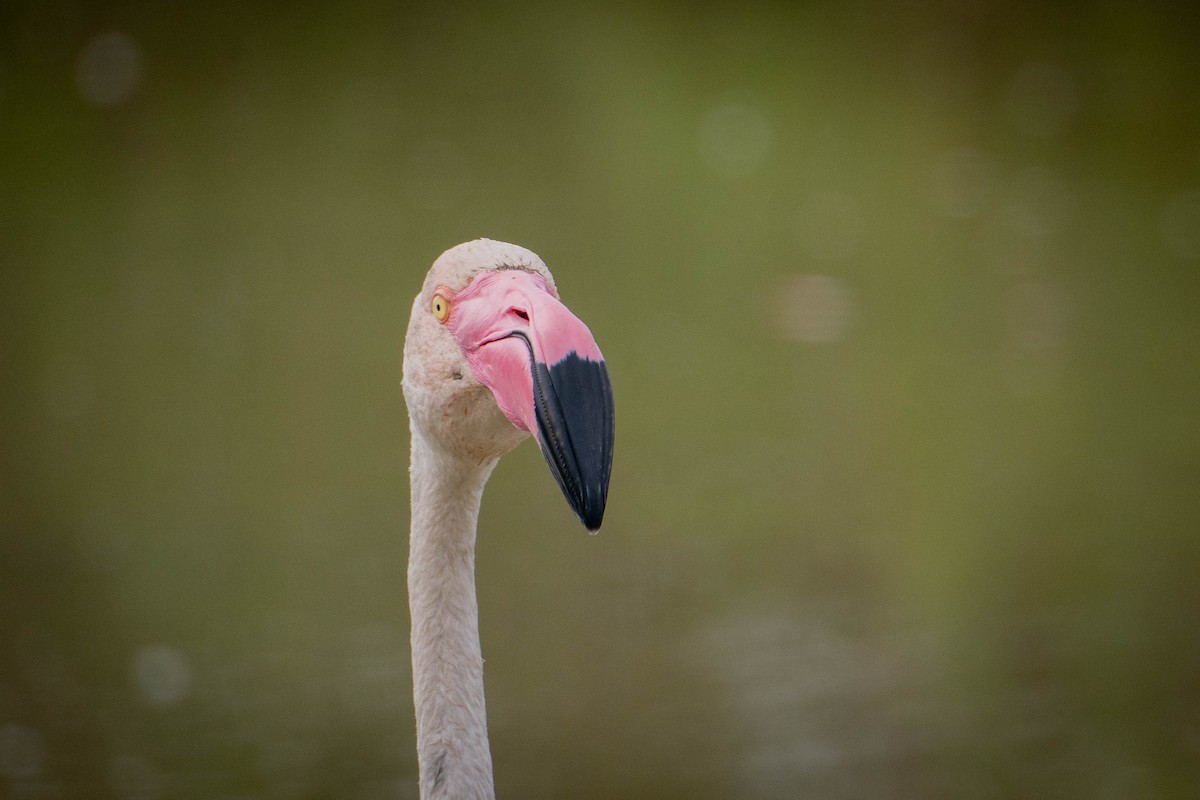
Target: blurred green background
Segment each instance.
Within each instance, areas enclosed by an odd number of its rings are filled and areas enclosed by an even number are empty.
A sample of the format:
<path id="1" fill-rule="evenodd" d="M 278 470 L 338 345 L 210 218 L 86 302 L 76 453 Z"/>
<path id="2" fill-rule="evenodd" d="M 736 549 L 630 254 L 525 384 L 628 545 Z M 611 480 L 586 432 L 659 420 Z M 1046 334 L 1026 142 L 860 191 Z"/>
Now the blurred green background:
<path id="1" fill-rule="evenodd" d="M 413 294 L 441 250 L 482 235 L 538 251 L 605 351 L 617 394 L 617 447 L 608 514 L 600 536 L 584 535 L 532 444 L 505 458 L 486 490 L 477 573 L 497 791 L 522 798 L 1141 798 L 1200 797 L 1200 15 L 1194 5 L 1100 3 L 1071 13 L 1033 3 L 744 5 L 616 4 L 417 9 L 361 0 L 280 7 L 55 1 L 0 9 L 0 796 L 16 798 L 415 798 L 416 768 L 407 639 L 407 420 L 399 389 L 402 339 Z"/>

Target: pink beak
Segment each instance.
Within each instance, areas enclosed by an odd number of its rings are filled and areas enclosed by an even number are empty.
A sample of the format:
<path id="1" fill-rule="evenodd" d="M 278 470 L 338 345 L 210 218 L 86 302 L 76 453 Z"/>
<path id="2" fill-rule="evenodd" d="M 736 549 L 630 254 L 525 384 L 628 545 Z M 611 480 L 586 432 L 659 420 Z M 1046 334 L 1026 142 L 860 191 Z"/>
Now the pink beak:
<path id="1" fill-rule="evenodd" d="M 513 425 L 534 435 L 551 470 L 576 514 L 590 531 L 598 529 L 603 519 L 612 460 L 614 419 L 612 390 L 604 359 L 588 328 L 563 305 L 541 274 L 515 269 L 485 273 L 454 296 L 448 326 L 477 379 L 491 390 L 501 410 Z"/>

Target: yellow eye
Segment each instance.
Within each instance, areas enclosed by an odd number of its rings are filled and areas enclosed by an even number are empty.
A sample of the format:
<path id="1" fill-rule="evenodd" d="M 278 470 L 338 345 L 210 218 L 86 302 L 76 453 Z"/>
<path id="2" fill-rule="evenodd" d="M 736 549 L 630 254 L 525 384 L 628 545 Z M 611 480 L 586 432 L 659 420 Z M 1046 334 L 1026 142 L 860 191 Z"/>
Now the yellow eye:
<path id="1" fill-rule="evenodd" d="M 450 303 L 442 294 L 435 294 L 432 301 L 432 312 L 437 320 L 442 323 L 447 321 L 450 311 Z"/>

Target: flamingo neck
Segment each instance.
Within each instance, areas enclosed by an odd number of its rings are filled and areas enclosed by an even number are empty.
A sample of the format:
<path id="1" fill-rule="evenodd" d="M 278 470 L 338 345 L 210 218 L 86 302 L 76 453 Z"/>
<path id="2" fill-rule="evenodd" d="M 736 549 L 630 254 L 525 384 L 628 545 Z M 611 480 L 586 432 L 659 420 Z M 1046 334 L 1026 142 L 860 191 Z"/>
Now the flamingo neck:
<path id="1" fill-rule="evenodd" d="M 488 740 L 474 570 L 476 530 L 483 488 L 498 459 L 474 465 L 432 444 L 413 425 L 411 472 L 411 522 L 408 585 L 411 620 L 411 641 L 421 797 L 490 800 L 494 795 L 491 755 Z"/>

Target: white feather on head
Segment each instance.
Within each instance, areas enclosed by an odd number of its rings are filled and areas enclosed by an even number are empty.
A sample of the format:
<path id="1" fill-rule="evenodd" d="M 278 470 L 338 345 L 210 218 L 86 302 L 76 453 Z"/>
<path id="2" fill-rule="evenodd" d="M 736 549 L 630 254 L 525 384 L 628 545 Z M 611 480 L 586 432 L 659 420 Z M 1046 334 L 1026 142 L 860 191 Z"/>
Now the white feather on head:
<path id="1" fill-rule="evenodd" d="M 491 391 L 477 381 L 461 351 L 446 326 L 438 321 L 431 310 L 434 293 L 440 287 L 457 293 L 482 273 L 495 270 L 522 269 L 542 275 L 556 294 L 553 276 L 541 258 L 531 251 L 518 245 L 487 239 L 478 239 L 449 248 L 434 261 L 413 304 L 404 347 L 402 386 L 411 421 L 413 435 L 421 435 L 429 443 L 481 464 L 498 458 L 511 450 L 530 434 L 513 426 L 500 410 Z"/>

